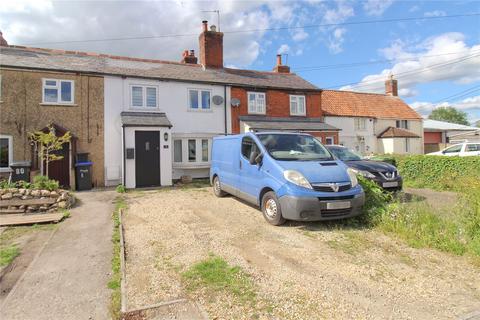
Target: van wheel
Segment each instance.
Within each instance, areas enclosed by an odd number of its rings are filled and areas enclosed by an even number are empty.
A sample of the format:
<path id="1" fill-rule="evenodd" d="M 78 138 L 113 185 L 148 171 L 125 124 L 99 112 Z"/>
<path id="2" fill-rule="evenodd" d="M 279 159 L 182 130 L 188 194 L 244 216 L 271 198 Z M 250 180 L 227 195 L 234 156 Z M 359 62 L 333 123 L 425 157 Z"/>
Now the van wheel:
<path id="1" fill-rule="evenodd" d="M 216 177 L 213 180 L 213 189 L 215 196 L 220 197 L 224 197 L 226 194 L 221 188 L 220 180 L 219 180 L 218 176 L 214 176 Z"/>
<path id="2" fill-rule="evenodd" d="M 284 224 L 286 220 L 283 218 L 281 210 L 280 204 L 274 192 L 270 191 L 265 194 L 262 199 L 261 208 L 264 217 L 267 221 L 269 223 L 276 226 Z"/>

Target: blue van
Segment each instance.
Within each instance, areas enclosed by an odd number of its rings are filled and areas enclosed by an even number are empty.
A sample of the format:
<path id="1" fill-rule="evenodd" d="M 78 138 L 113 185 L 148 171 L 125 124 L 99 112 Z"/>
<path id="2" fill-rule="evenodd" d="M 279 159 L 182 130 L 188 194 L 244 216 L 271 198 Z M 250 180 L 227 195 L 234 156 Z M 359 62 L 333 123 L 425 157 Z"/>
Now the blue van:
<path id="1" fill-rule="evenodd" d="M 350 217 L 360 214 L 365 200 L 364 191 L 358 183 L 355 173 L 342 162 L 338 160 L 316 139 L 312 135 L 297 133 L 271 132 L 248 133 L 222 137 L 217 137 L 213 139 L 210 179 L 215 195 L 221 197 L 228 193 L 260 207 L 266 220 L 272 225 L 282 225 L 286 220 L 311 221 L 330 220 Z"/>

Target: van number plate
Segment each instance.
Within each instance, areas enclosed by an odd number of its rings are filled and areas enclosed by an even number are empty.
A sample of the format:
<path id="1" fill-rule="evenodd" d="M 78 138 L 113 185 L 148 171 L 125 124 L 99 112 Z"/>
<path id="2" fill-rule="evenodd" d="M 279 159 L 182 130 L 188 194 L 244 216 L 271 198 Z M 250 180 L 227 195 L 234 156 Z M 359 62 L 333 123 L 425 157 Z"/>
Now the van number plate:
<path id="1" fill-rule="evenodd" d="M 351 207 L 351 203 L 348 201 L 340 201 L 338 202 L 328 202 L 327 205 L 327 210 L 344 209 L 350 208 Z"/>

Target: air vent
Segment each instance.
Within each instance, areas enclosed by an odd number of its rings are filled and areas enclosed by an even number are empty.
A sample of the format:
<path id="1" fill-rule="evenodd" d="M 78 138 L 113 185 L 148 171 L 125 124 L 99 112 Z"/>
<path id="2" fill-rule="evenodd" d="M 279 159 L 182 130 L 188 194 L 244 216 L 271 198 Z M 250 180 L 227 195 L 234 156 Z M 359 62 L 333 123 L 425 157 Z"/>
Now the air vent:
<path id="1" fill-rule="evenodd" d="M 325 166 L 337 166 L 337 163 L 335 162 L 321 162 L 320 165 Z"/>

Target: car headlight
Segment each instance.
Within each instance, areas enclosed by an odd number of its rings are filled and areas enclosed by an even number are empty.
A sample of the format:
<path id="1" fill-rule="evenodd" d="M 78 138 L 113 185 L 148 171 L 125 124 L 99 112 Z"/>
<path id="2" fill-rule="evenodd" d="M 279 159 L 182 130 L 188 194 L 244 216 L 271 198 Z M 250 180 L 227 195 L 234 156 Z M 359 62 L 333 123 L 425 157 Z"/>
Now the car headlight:
<path id="1" fill-rule="evenodd" d="M 284 178 L 288 181 L 298 186 L 304 187 L 305 188 L 312 189 L 312 187 L 306 178 L 299 172 L 295 170 L 285 170 L 284 173 Z"/>
<path id="2" fill-rule="evenodd" d="M 351 182 L 351 186 L 354 187 L 358 184 L 358 181 L 355 170 L 350 168 L 347 168 L 347 173 L 349 176 Z"/>
<path id="3" fill-rule="evenodd" d="M 373 174 L 369 172 L 364 170 L 360 170 L 353 168 L 351 168 L 352 171 L 357 174 L 364 176 L 364 177 L 372 179 L 375 178 L 375 174 L 374 176 Z"/>

